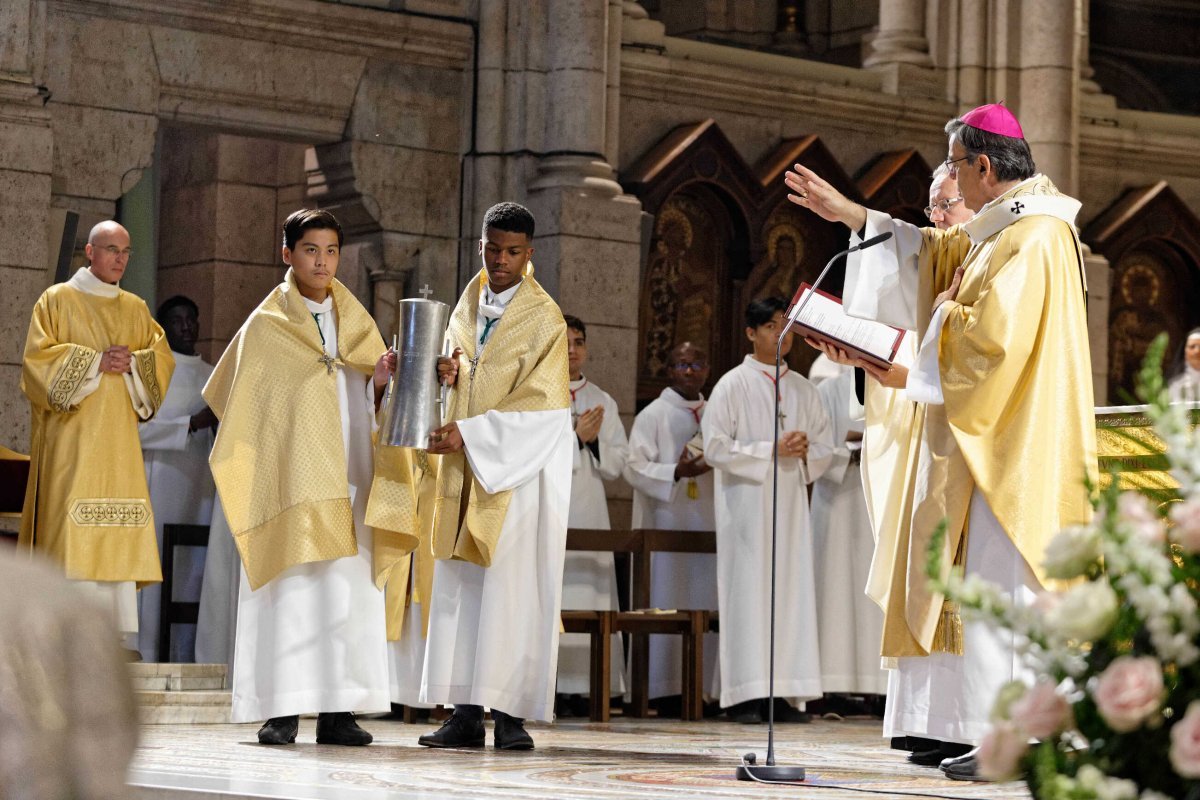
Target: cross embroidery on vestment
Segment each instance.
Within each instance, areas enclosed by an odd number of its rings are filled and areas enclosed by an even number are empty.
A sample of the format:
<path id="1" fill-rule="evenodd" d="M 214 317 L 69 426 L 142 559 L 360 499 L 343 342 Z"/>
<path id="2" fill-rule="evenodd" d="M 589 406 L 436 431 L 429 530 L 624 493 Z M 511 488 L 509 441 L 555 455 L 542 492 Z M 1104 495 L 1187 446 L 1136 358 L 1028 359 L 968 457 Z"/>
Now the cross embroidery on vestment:
<path id="1" fill-rule="evenodd" d="M 1020 214 L 1024 207 L 1024 205 L 1019 201 L 1015 201 L 1011 209 L 1014 214 Z"/>

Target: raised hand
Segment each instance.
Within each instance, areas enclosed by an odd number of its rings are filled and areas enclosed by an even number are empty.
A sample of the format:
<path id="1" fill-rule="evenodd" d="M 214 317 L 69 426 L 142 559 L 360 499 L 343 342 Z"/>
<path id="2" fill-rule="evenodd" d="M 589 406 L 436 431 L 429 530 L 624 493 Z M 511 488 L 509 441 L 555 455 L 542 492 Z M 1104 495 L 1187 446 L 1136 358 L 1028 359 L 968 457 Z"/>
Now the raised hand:
<path id="1" fill-rule="evenodd" d="M 800 164 L 795 163 L 792 171 L 785 172 L 784 182 L 792 192 L 787 196 L 788 200 L 817 214 L 828 221 L 843 222 L 855 231 L 861 230 L 866 222 L 866 212 L 865 208 L 846 197 L 814 172 Z"/>

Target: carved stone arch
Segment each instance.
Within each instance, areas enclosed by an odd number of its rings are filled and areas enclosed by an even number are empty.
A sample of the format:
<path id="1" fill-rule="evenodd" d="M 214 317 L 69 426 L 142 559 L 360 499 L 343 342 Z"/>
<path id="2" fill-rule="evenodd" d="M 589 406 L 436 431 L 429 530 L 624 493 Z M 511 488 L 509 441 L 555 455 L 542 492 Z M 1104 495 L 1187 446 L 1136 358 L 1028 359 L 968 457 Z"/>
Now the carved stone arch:
<path id="1" fill-rule="evenodd" d="M 789 190 L 783 180 L 784 173 L 798 162 L 810 168 L 844 194 L 858 202 L 862 201 L 861 193 L 817 135 L 784 140 L 760 160 L 754 171 L 762 192 L 752 228 L 754 235 L 751 250 L 752 266 L 739 292 L 741 309 L 753 299 L 770 295 L 780 295 L 789 301 L 800 282 L 813 283 L 830 257 L 847 246 L 848 234 L 844 225 L 823 220 L 815 214 L 787 200 Z M 789 367 L 806 375 L 817 353 L 808 347 L 794 346 L 788 357 Z M 835 264 L 823 285 L 823 289 L 840 296 L 844 280 L 845 264 Z M 744 330 L 740 312 L 734 321 L 736 331 Z"/>
<path id="2" fill-rule="evenodd" d="M 644 210 L 654 218 L 647 259 L 642 271 L 639 307 L 639 356 L 637 398 L 639 407 L 656 397 L 669 383 L 667 372 L 668 355 L 675 341 L 696 340 L 708 349 L 713 372 L 707 389 L 742 356 L 723 321 L 740 315 L 733 286 L 736 275 L 743 275 L 749 259 L 749 220 L 758 202 L 759 189 L 751 170 L 712 119 L 675 128 L 620 177 L 625 190 L 641 199 Z"/>
<path id="3" fill-rule="evenodd" d="M 1180 349 L 1186 332 L 1200 323 L 1200 219 L 1163 180 L 1153 186 L 1131 189 L 1086 228 L 1083 237 L 1093 250 L 1108 258 L 1113 274 L 1109 319 L 1108 396 L 1116 401 L 1132 395 L 1136 372 L 1151 340 L 1163 330 L 1170 334 L 1169 353 Z"/>
<path id="4" fill-rule="evenodd" d="M 904 149 L 880 154 L 865 166 L 856 181 L 866 206 L 919 226 L 928 226 L 930 222 L 923 212 L 928 203 L 932 169 L 916 149 Z"/>

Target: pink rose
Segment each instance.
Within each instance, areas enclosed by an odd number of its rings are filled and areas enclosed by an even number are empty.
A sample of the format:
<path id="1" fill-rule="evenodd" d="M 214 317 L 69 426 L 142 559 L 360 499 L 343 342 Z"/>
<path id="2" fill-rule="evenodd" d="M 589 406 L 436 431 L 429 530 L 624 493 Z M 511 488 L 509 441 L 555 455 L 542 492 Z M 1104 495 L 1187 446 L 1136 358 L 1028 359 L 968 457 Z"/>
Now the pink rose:
<path id="1" fill-rule="evenodd" d="M 1063 730 L 1070 724 L 1070 707 L 1065 698 L 1058 693 L 1055 686 L 1048 682 L 1039 682 L 1012 705 L 1010 709 L 1010 715 L 1012 722 L 1034 739 L 1045 739 Z"/>
<path id="2" fill-rule="evenodd" d="M 997 723 L 985 736 L 980 744 L 977 756 L 980 775 L 985 778 L 1001 781 L 1017 778 L 1019 761 L 1028 749 L 1028 734 L 1010 722 L 1002 721 Z"/>
<path id="3" fill-rule="evenodd" d="M 1171 520 L 1176 524 L 1173 530 L 1173 539 L 1186 551 L 1193 553 L 1200 553 L 1200 501 L 1194 500 L 1190 500 L 1172 504 L 1170 515 Z"/>
<path id="4" fill-rule="evenodd" d="M 1170 730 L 1170 738 L 1169 759 L 1176 772 L 1182 777 L 1191 779 L 1200 778 L 1200 701 L 1193 701 L 1189 705 L 1185 714 Z"/>
<path id="5" fill-rule="evenodd" d="M 1157 659 L 1147 656 L 1137 657 L 1128 655 L 1117 657 L 1099 677 L 1092 693 L 1099 712 L 1109 726 L 1116 732 L 1128 732 L 1137 728 L 1160 708 L 1164 686 L 1161 666 Z"/>
<path id="6" fill-rule="evenodd" d="M 1163 523 L 1145 497 L 1134 492 L 1124 492 L 1119 496 L 1117 506 L 1118 516 L 1128 524 L 1136 535 L 1150 542 L 1158 544 L 1165 542 L 1165 533 Z"/>

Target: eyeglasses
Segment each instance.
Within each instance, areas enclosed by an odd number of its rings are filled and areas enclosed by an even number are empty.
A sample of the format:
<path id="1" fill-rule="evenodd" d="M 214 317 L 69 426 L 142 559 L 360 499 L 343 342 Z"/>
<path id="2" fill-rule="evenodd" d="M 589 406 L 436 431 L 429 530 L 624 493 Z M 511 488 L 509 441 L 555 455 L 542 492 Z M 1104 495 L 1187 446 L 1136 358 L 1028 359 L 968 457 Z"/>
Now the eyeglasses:
<path id="1" fill-rule="evenodd" d="M 707 364 L 704 362 L 694 361 L 696 362 L 677 362 L 671 365 L 673 368 L 681 372 L 684 372 L 690 369 L 694 372 L 698 372 L 706 368 Z"/>
<path id="2" fill-rule="evenodd" d="M 923 209 L 926 217 L 931 219 L 935 210 L 940 211 L 943 215 L 947 214 L 954 205 L 963 201 L 963 197 L 959 196 L 955 198 L 947 198 Z"/>
<path id="3" fill-rule="evenodd" d="M 118 248 L 112 244 L 101 248 L 103 250 L 107 253 L 115 257 L 120 256 L 131 257 L 133 252 L 131 248 L 127 247 L 123 249 Z"/>
<path id="4" fill-rule="evenodd" d="M 974 157 L 969 154 L 955 159 L 947 159 L 944 164 L 952 177 L 957 175 L 959 168 L 956 164 L 956 162 L 965 161 Z"/>

